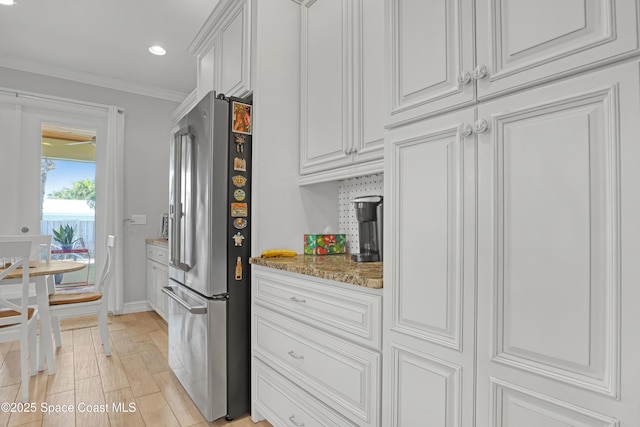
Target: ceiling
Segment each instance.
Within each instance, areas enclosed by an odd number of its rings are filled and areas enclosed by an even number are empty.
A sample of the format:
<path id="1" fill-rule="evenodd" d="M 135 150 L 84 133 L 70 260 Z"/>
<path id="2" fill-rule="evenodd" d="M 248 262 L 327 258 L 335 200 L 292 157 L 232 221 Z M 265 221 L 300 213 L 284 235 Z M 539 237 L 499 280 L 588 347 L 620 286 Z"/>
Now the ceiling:
<path id="1" fill-rule="evenodd" d="M 47 124 L 42 124 L 42 147 L 41 156 L 45 158 L 95 162 L 95 148 L 96 134 L 95 130 L 90 130 L 76 129 Z"/>
<path id="2" fill-rule="evenodd" d="M 63 78 L 180 102 L 196 88 L 196 59 L 188 51 L 189 44 L 220 0 L 17 0 L 14 6 L 0 6 L 0 66 Z M 157 56 L 149 53 L 148 48 L 156 43 L 168 50 L 165 56 Z"/>

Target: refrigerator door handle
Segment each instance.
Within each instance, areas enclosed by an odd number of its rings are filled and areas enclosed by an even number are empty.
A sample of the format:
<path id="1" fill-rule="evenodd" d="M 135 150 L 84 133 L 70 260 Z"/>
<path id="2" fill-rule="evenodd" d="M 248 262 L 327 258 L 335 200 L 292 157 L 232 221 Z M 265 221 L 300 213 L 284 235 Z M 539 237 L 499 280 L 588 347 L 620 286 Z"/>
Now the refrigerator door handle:
<path id="1" fill-rule="evenodd" d="M 193 183 L 193 137 L 188 127 L 179 131 L 175 134 L 171 153 L 171 164 L 170 213 L 171 245 L 170 258 L 171 264 L 182 269 L 188 269 L 192 267 L 192 242 L 193 238 L 192 211 Z"/>
<path id="2" fill-rule="evenodd" d="M 170 172 L 171 175 L 170 184 L 170 239 L 171 246 L 170 251 L 170 261 L 172 265 L 179 266 L 181 241 L 180 231 L 181 215 L 180 201 L 181 197 L 180 193 L 181 189 L 181 167 L 182 163 L 181 156 L 181 140 L 182 142 L 181 131 L 174 135 L 171 151 L 171 156 L 170 161 L 171 165 Z"/>
<path id="3" fill-rule="evenodd" d="M 173 291 L 172 287 L 168 286 L 167 287 L 163 287 L 161 291 L 186 309 L 193 314 L 207 314 L 207 309 L 206 305 L 198 306 L 193 306 L 181 298 Z"/>
<path id="4" fill-rule="evenodd" d="M 193 205 L 192 201 L 193 193 L 193 135 L 188 132 L 181 135 L 181 184 L 179 204 L 179 211 L 181 216 L 180 221 L 181 244 L 179 261 L 183 266 L 192 267 L 192 251 L 193 229 L 192 223 L 193 215 Z"/>

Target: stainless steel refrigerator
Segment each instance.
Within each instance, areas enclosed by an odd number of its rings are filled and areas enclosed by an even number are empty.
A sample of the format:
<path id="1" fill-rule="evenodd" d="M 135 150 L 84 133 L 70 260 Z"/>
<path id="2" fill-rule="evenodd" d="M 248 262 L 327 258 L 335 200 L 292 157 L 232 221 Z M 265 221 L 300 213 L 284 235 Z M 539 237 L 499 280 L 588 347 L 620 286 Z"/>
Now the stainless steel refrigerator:
<path id="1" fill-rule="evenodd" d="M 179 122 L 179 130 L 172 135 L 170 159 L 169 256 L 169 286 L 162 290 L 168 297 L 168 364 L 208 422 L 225 416 L 229 420 L 250 412 L 250 275 L 248 262 L 251 237 L 251 227 L 249 215 L 251 195 L 251 104 L 246 100 L 229 98 L 210 92 Z"/>

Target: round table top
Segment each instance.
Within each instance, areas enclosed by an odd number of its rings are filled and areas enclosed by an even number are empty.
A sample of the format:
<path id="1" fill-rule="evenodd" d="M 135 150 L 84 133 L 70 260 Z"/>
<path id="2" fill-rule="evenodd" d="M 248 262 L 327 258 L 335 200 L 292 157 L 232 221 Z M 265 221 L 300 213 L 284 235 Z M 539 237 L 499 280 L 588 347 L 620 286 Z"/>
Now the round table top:
<path id="1" fill-rule="evenodd" d="M 85 263 L 65 260 L 61 261 L 38 261 L 37 262 L 31 261 L 30 264 L 29 273 L 30 277 L 67 273 L 80 270 L 86 267 Z M 5 278 L 10 279 L 20 278 L 22 275 L 22 269 L 16 269 Z"/>

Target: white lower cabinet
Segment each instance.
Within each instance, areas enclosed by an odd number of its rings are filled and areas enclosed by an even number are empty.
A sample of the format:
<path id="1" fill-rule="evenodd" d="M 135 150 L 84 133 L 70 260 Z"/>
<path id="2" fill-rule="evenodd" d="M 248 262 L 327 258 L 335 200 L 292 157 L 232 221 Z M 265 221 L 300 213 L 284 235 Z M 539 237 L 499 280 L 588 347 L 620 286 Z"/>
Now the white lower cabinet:
<path id="1" fill-rule="evenodd" d="M 301 426 L 380 426 L 381 400 L 381 292 L 306 276 L 253 266 L 252 348 L 253 352 L 253 421 L 265 418 L 274 425 Z"/>
<path id="2" fill-rule="evenodd" d="M 319 402 L 307 393 L 301 393 L 300 389 L 259 359 L 254 359 L 253 378 L 252 382 L 255 388 L 253 406 L 261 413 L 275 426 L 287 425 L 311 427 L 320 426 L 331 426 L 336 427 L 355 426 L 357 425 L 340 416 Z"/>
<path id="3" fill-rule="evenodd" d="M 167 296 L 160 290 L 168 285 L 168 249 L 163 246 L 147 243 L 146 279 L 147 291 L 147 304 L 160 315 L 163 319 L 167 320 Z"/>

